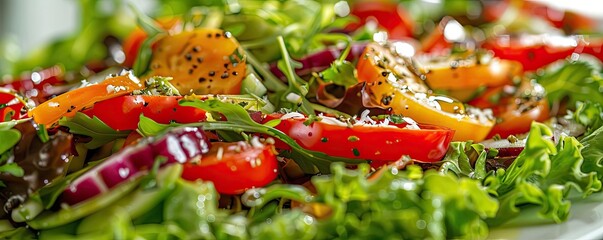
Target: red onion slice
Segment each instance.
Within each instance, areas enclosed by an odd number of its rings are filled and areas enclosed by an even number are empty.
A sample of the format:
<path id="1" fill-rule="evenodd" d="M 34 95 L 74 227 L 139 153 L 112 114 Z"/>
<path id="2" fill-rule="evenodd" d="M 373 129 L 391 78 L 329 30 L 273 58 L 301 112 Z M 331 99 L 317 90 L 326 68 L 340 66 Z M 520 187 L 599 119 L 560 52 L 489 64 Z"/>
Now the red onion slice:
<path id="1" fill-rule="evenodd" d="M 198 158 L 209 151 L 210 143 L 207 137 L 200 128 L 179 128 L 171 131 L 151 142 L 145 141 L 135 146 L 129 147 L 110 157 L 78 178 L 65 189 L 62 196 L 63 201 L 69 205 L 73 205 L 99 195 L 132 178 L 141 174 L 152 167 L 157 157 L 161 156 L 166 158 L 167 160 L 162 166 L 175 163 L 183 163 Z"/>

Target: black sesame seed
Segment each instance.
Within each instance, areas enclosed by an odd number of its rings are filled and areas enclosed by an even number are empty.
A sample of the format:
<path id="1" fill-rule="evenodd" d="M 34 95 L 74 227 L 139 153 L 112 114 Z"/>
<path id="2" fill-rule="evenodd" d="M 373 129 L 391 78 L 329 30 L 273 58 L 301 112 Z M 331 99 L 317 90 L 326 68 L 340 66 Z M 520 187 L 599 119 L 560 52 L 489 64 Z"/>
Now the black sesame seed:
<path id="1" fill-rule="evenodd" d="M 224 72 L 220 77 L 222 78 L 220 79 L 224 79 L 228 78 L 229 74 L 226 72 Z"/>
<path id="2" fill-rule="evenodd" d="M 212 34 L 208 33 L 207 36 L 207 38 L 211 38 L 212 36 Z"/>
<path id="3" fill-rule="evenodd" d="M 198 46 L 196 46 L 192 48 L 193 52 L 199 52 L 201 48 Z"/>
<path id="4" fill-rule="evenodd" d="M 232 34 L 230 32 L 226 31 L 224 33 L 224 37 L 227 38 L 231 38 L 232 36 Z"/>
<path id="5" fill-rule="evenodd" d="M 198 66 L 196 65 L 192 65 L 193 69 L 197 69 Z"/>
<path id="6" fill-rule="evenodd" d="M 148 102 L 144 102 L 143 105 L 145 107 L 146 107 L 150 104 Z"/>
<path id="7" fill-rule="evenodd" d="M 230 64 L 226 63 L 224 65 L 225 68 L 228 68 L 228 65 Z"/>
<path id="8" fill-rule="evenodd" d="M 199 83 L 205 82 L 206 80 L 206 78 L 202 77 L 201 77 L 198 79 Z"/>
<path id="9" fill-rule="evenodd" d="M 211 71 L 207 74 L 209 74 L 209 76 L 215 76 L 215 71 Z"/>
<path id="10" fill-rule="evenodd" d="M 215 36 L 217 38 L 221 37 L 221 34 L 220 33 L 216 33 Z"/>
<path id="11" fill-rule="evenodd" d="M 188 52 L 185 56 L 185 58 L 187 61 L 191 61 L 192 59 L 192 55 L 189 53 Z"/>
<path id="12" fill-rule="evenodd" d="M 192 74 L 194 70 L 193 69 L 189 69 L 188 73 L 189 73 L 190 76 Z"/>
<path id="13" fill-rule="evenodd" d="M 232 73 L 233 76 L 237 76 L 238 74 L 238 72 L 234 71 Z"/>
<path id="14" fill-rule="evenodd" d="M 198 57 L 197 60 L 198 63 L 202 63 L 204 59 L 202 57 Z"/>

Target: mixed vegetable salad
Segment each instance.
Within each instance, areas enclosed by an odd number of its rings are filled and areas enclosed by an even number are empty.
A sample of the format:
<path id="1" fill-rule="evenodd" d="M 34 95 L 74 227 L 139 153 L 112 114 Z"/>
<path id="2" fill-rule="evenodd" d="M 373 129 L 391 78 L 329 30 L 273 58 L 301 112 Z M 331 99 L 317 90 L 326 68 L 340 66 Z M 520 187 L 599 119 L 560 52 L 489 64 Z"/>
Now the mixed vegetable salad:
<path id="1" fill-rule="evenodd" d="M 96 12 L 101 1 L 80 1 L 83 17 L 81 32 L 53 43 L 19 62 L 3 56 L 0 114 L 0 237 L 7 239 L 412 239 L 487 238 L 489 231 L 517 217 L 527 208 L 539 208 L 537 223 L 560 223 L 567 219 L 572 202 L 600 191 L 603 177 L 603 80 L 601 76 L 603 39 L 598 35 L 596 21 L 573 12 L 558 10 L 538 3 L 518 1 L 387 1 L 250 1 L 242 0 L 184 1 L 160 0 L 150 16 L 117 1 L 115 12 Z"/>

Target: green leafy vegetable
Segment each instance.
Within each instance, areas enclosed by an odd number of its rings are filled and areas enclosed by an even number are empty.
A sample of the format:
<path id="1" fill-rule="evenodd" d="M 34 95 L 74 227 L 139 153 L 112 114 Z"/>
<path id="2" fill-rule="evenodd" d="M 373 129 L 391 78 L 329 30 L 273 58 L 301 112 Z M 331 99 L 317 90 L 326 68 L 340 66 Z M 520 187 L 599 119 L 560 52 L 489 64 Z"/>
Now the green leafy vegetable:
<path id="1" fill-rule="evenodd" d="M 2 139 L 2 141 L 0 141 L 0 154 L 4 153 L 9 150 L 15 145 L 18 143 L 21 138 L 21 134 L 18 130 L 14 129 L 8 129 L 6 130 L 0 130 L 0 139 Z"/>
<path id="2" fill-rule="evenodd" d="M 568 62 L 561 68 L 555 71 L 546 73 L 544 75 L 536 77 L 536 79 L 545 89 L 550 103 L 559 102 L 565 97 L 568 97 L 570 106 L 574 106 L 577 101 L 591 101 L 595 103 L 603 104 L 603 78 L 597 73 L 594 70 L 587 62 Z"/>
<path id="3" fill-rule="evenodd" d="M 277 38 L 282 54 L 282 59 L 278 63 L 278 67 L 285 75 L 288 81 L 288 86 L 287 90 L 281 91 L 274 95 L 273 100 L 278 108 L 290 109 L 292 111 L 300 111 L 308 115 L 315 113 L 309 101 L 305 98 L 309 90 L 309 84 L 295 74 L 293 66 L 301 67 L 301 64 L 290 58 L 282 36 Z"/>
<path id="4" fill-rule="evenodd" d="M 587 136 L 580 141 L 584 146 L 581 152 L 584 159 L 584 163 L 581 169 L 585 172 L 596 172 L 598 176 L 599 180 L 603 180 L 603 127 L 600 127 L 592 133 Z"/>
<path id="5" fill-rule="evenodd" d="M 470 142 L 452 142 L 449 147 L 448 151 L 442 162 L 440 169 L 442 173 L 452 172 L 458 176 L 480 179 L 485 178 L 487 173 L 485 165 L 486 163 L 486 159 L 494 150 L 486 150 L 482 144 L 473 144 Z M 476 167 L 472 167 L 473 164 Z"/>
<path id="6" fill-rule="evenodd" d="M 16 177 L 23 177 L 24 173 L 24 170 L 16 163 L 6 163 L 8 164 L 1 165 L 0 168 L 0 172 L 3 173 L 7 173 L 12 175 Z"/>
<path id="7" fill-rule="evenodd" d="M 16 163 L 12 162 L 8 163 L 6 162 L 12 153 L 11 149 L 21 140 L 21 134 L 18 130 L 8 128 L 13 126 L 10 124 L 5 124 L 0 131 L 0 173 L 6 173 L 12 175 L 16 177 L 22 177 L 24 174 L 24 170 Z M 0 188 L 6 185 L 0 180 Z"/>
<path id="8" fill-rule="evenodd" d="M 68 127 L 70 132 L 74 134 L 78 134 L 91 137 L 93 139 L 84 145 L 89 149 L 95 149 L 118 138 L 125 138 L 129 133 L 129 131 L 117 131 L 108 126 L 95 116 L 91 118 L 84 114 L 79 111 L 73 118 L 69 118 L 65 117 L 59 120 L 59 125 L 63 126 Z"/>
<path id="9" fill-rule="evenodd" d="M 498 171 L 493 175 L 488 176 L 497 179 L 486 179 L 491 188 L 495 189 L 501 206 L 495 219 L 489 219 L 489 224 L 495 226 L 517 216 L 523 206 L 535 205 L 540 207 L 540 215 L 556 222 L 564 221 L 568 215 L 571 204 L 567 197 L 571 189 L 576 190 L 586 196 L 601 189 L 601 182 L 597 178 L 596 172 L 582 172 L 583 157 L 580 152 L 583 147 L 575 138 L 563 137 L 556 146 L 549 138 L 552 134 L 551 130 L 543 124 L 533 123 L 524 149 L 506 171 Z"/>
<path id="10" fill-rule="evenodd" d="M 603 126 L 603 105 L 600 103 L 595 103 L 589 101 L 585 102 L 578 102 L 576 106 L 576 111 L 567 116 L 572 119 L 578 123 L 584 126 L 586 130 L 583 136 L 588 136 L 595 131 Z"/>
<path id="11" fill-rule="evenodd" d="M 330 67 L 320 73 L 319 75 L 323 81 L 346 87 L 346 88 L 354 85 L 358 83 L 356 69 L 354 64 L 345 60 L 351 50 L 351 40 L 346 38 L 347 40 L 347 45 L 346 47 L 338 59 L 333 62 Z"/>

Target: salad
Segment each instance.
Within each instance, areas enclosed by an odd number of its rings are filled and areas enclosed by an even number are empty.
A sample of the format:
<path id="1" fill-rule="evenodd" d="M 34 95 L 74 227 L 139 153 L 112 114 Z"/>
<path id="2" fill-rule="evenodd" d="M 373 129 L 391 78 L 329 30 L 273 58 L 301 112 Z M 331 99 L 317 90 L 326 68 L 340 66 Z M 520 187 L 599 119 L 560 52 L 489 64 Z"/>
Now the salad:
<path id="1" fill-rule="evenodd" d="M 490 231 L 536 208 L 539 214 L 529 224 L 558 224 L 569 218 L 571 203 L 602 190 L 603 168 L 603 116 L 602 39 L 597 33 L 597 22 L 585 16 L 532 2 L 514 1 L 443 1 L 438 5 L 425 1 L 324 1 L 302 0 L 278 1 L 184 1 L 160 0 L 150 16 L 124 4 L 117 4 L 114 12 L 96 11 L 100 1 L 80 1 L 83 16 L 82 31 L 52 43 L 39 52 L 16 62 L 3 55 L 0 100 L 0 238 L 8 239 L 409 239 L 487 238 Z"/>

